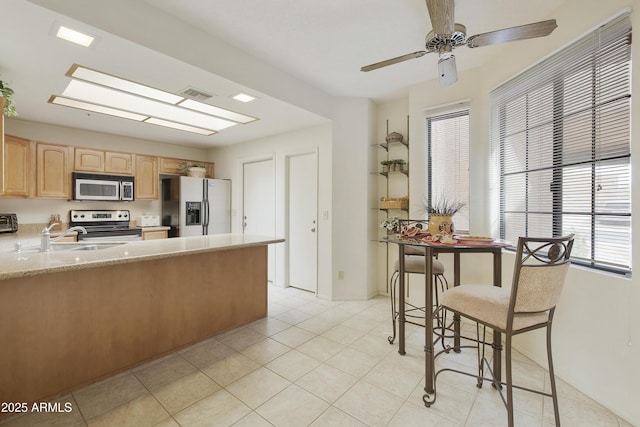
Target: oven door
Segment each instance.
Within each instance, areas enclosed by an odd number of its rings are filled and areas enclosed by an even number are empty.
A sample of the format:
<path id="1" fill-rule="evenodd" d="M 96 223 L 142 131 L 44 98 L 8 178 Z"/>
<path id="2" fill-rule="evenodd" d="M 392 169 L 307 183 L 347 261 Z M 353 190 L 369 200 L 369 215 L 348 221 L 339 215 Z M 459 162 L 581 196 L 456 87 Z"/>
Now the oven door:
<path id="1" fill-rule="evenodd" d="M 116 181 L 100 180 L 76 178 L 74 183 L 75 185 L 74 190 L 74 200 L 101 200 L 105 201 L 112 200 L 120 200 L 120 182 Z"/>

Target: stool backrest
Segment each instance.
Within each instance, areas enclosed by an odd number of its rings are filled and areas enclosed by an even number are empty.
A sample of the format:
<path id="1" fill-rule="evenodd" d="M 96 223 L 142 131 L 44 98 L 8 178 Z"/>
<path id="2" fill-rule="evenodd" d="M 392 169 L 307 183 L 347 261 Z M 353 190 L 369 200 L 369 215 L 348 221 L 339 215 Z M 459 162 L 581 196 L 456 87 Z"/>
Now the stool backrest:
<path id="1" fill-rule="evenodd" d="M 516 264 L 512 286 L 510 306 L 511 313 L 533 313 L 553 310 L 557 304 L 563 287 L 570 263 L 570 257 L 573 245 L 574 234 L 559 238 L 538 238 L 520 237 L 518 241 L 516 260 Z"/>

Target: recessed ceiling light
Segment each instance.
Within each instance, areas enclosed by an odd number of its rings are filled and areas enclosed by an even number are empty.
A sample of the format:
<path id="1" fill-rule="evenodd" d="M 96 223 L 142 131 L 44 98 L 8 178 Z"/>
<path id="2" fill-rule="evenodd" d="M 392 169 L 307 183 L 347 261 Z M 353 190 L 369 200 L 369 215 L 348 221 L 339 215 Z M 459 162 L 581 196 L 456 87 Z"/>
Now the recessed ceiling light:
<path id="1" fill-rule="evenodd" d="M 209 114 L 244 124 L 257 120 L 256 118 L 231 111 L 200 102 L 188 99 L 180 103 L 179 106 Z"/>
<path id="2" fill-rule="evenodd" d="M 207 136 L 217 133 L 214 130 L 203 129 L 174 122 L 159 119 L 155 118 L 149 118 L 143 122 L 149 123 L 167 127 L 199 134 Z"/>
<path id="3" fill-rule="evenodd" d="M 60 26 L 56 34 L 57 37 L 76 44 L 80 45 L 84 47 L 89 47 L 93 43 L 94 39 L 92 36 L 76 31 L 64 26 Z"/>
<path id="4" fill-rule="evenodd" d="M 124 79 L 74 64 L 67 73 L 67 76 L 123 91 L 164 102 L 172 104 L 176 104 L 184 99 L 183 97 Z"/>
<path id="5" fill-rule="evenodd" d="M 232 98 L 238 101 L 246 103 L 246 102 L 250 102 L 256 99 L 256 98 L 252 96 L 241 92 L 234 96 Z"/>

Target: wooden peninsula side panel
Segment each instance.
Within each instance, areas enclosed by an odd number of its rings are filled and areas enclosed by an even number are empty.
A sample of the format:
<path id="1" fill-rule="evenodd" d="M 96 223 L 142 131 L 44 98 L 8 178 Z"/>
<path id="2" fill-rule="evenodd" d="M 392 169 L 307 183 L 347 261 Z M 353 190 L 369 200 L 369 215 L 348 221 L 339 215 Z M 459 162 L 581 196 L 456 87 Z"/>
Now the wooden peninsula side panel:
<path id="1" fill-rule="evenodd" d="M 267 316 L 267 245 L 248 247 L 185 255 L 17 278 L 0 281 L 0 338 L 3 349 L 0 353 L 0 402 L 35 402 L 69 391 L 188 345 Z"/>

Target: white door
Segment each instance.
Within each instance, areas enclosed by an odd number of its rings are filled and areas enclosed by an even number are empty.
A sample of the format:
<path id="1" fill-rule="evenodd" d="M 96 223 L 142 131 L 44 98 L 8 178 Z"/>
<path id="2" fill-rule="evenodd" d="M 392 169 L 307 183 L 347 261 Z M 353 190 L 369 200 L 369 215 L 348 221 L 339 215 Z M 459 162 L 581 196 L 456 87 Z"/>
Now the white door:
<path id="1" fill-rule="evenodd" d="M 288 209 L 289 227 L 288 232 L 289 252 L 289 285 L 313 292 L 317 292 L 317 236 L 318 232 L 317 215 L 317 153 L 310 153 L 289 157 L 288 180 Z"/>
<path id="2" fill-rule="evenodd" d="M 274 170 L 274 163 L 273 159 L 246 163 L 243 164 L 243 210 L 242 215 L 243 233 L 248 234 L 267 236 L 275 236 L 275 193 Z M 275 275 L 275 250 L 274 245 L 268 245 L 268 280 L 273 283 Z"/>

